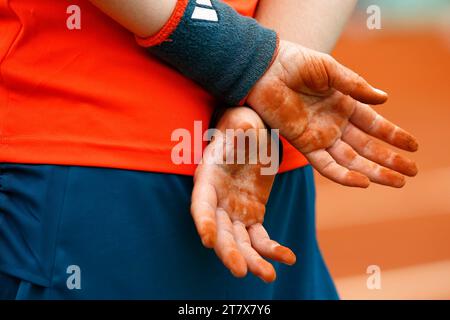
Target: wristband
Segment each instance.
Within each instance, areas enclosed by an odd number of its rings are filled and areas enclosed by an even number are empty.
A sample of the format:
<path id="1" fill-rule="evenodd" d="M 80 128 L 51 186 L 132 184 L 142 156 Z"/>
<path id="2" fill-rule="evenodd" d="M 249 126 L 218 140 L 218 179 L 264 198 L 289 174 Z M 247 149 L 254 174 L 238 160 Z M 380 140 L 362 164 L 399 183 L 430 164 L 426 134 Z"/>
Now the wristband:
<path id="1" fill-rule="evenodd" d="M 156 35 L 145 39 L 137 37 L 137 42 L 142 46 L 147 47 L 148 51 L 174 67 L 187 77 L 195 81 L 212 94 L 223 101 L 227 105 L 234 106 L 243 104 L 246 97 L 253 86 L 262 76 L 270 66 L 277 50 L 278 38 L 276 33 L 259 25 L 254 19 L 242 16 L 229 6 L 219 0 L 179 0 L 171 17 L 164 27 Z"/>

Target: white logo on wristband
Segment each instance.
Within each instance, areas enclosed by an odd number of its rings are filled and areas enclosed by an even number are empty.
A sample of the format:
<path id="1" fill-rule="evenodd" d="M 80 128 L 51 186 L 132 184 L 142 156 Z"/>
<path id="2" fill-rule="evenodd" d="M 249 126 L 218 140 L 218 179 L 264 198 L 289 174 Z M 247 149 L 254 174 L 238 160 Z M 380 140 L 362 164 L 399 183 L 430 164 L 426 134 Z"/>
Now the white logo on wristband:
<path id="1" fill-rule="evenodd" d="M 213 8 L 212 4 L 210 0 L 198 0 L 196 1 L 197 5 L 200 5 L 209 7 L 210 8 L 206 8 L 198 6 L 195 7 L 193 14 L 191 18 L 197 20 L 202 20 L 207 21 L 218 22 L 218 17 L 217 13 Z"/>
<path id="2" fill-rule="evenodd" d="M 209 7 L 213 7 L 211 1 L 209 0 L 198 0 L 195 2 L 199 5 L 207 6 Z"/>

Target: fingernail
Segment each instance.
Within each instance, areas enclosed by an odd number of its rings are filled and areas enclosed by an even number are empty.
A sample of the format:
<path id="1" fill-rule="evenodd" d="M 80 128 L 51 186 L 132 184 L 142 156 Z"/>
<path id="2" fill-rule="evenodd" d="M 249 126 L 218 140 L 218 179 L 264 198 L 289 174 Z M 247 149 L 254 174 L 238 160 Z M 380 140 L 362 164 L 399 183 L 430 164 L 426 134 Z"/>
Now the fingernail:
<path id="1" fill-rule="evenodd" d="M 417 141 L 415 139 L 411 139 L 408 144 L 409 144 L 409 151 L 410 149 L 413 153 L 414 152 L 418 151 L 419 146 Z"/>
<path id="2" fill-rule="evenodd" d="M 233 275 L 238 278 L 245 277 L 247 273 L 247 267 L 245 259 L 238 253 L 238 252 L 234 251 L 229 254 L 230 266 L 230 270 Z"/>
<path id="3" fill-rule="evenodd" d="M 210 248 L 210 249 L 214 247 L 215 246 L 216 238 L 215 234 L 213 235 L 206 235 L 201 238 L 202 243 L 206 248 Z"/>
<path id="4" fill-rule="evenodd" d="M 376 92 L 381 95 L 386 95 L 388 94 L 384 91 L 380 89 L 374 88 L 373 88 L 375 92 Z"/>
<path id="5" fill-rule="evenodd" d="M 403 175 L 402 178 L 397 180 L 394 186 L 394 187 L 399 188 L 403 188 L 405 186 L 406 182 L 406 179 Z"/>
<path id="6" fill-rule="evenodd" d="M 286 265 L 291 265 L 295 264 L 296 260 L 296 256 L 295 255 L 289 248 L 281 246 L 279 246 L 275 248 L 275 251 L 279 257 L 281 257 L 283 263 L 288 264 Z"/>
<path id="7" fill-rule="evenodd" d="M 408 174 L 413 177 L 417 175 L 418 173 L 418 168 L 416 163 L 412 162 L 411 166 L 410 166 Z"/>
<path id="8" fill-rule="evenodd" d="M 404 176 L 399 173 L 386 168 L 381 168 L 379 172 L 380 176 L 383 176 L 386 181 L 387 185 L 397 188 L 401 188 L 405 185 L 406 181 L 406 180 L 405 176 Z"/>
<path id="9" fill-rule="evenodd" d="M 260 265 L 260 269 L 257 275 L 260 279 L 261 279 L 266 283 L 270 283 L 276 280 L 276 272 L 274 268 L 271 264 L 267 263 L 261 263 Z"/>
<path id="10" fill-rule="evenodd" d="M 366 188 L 369 187 L 370 183 L 370 182 L 369 178 L 364 175 L 354 171 L 351 171 L 348 173 L 349 177 L 349 181 L 351 181 L 352 185 L 353 186 L 362 188 Z"/>

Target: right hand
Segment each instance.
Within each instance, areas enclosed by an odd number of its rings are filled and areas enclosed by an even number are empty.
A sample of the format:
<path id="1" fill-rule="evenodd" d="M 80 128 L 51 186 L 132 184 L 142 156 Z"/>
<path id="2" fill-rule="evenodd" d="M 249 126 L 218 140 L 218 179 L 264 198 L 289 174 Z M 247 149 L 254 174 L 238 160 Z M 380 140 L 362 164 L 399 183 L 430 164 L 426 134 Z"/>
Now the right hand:
<path id="1" fill-rule="evenodd" d="M 297 149 L 304 154 L 314 168 L 327 178 L 344 185 L 358 187 L 367 187 L 372 182 L 395 187 L 402 187 L 405 183 L 404 175 L 413 176 L 417 174 L 417 168 L 414 162 L 376 141 L 373 137 L 380 139 L 392 145 L 407 151 L 415 151 L 419 148 L 416 139 L 410 134 L 383 118 L 367 104 L 383 104 L 387 99 L 387 94 L 370 86 L 363 78 L 337 62 L 329 55 L 317 52 L 287 41 L 281 41 L 279 50 L 273 64 L 252 89 L 248 97 L 247 102 L 271 128 L 279 128 L 282 135 Z"/>

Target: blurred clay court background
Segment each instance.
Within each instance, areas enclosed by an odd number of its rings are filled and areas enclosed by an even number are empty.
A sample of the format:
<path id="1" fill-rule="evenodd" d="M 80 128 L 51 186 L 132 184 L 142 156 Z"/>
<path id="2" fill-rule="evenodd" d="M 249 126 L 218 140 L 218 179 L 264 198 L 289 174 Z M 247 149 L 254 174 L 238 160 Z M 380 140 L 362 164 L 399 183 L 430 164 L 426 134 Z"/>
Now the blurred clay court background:
<path id="1" fill-rule="evenodd" d="M 359 2 L 359 7 L 337 47 L 334 54 L 337 59 L 362 75 L 372 83 L 390 94 L 390 99 L 385 106 L 377 107 L 381 114 L 416 135 L 420 144 L 420 150 L 411 157 L 417 161 L 420 171 L 416 178 L 408 179 L 407 185 L 400 190 L 372 185 L 368 190 L 358 190 L 341 187 L 317 176 L 317 215 L 319 240 L 324 256 L 343 299 L 450 299 L 450 0 L 367 0 Z M 381 9 L 381 30 L 369 30 L 366 26 L 368 5 L 378 5 Z M 381 270 L 381 290 L 368 290 L 366 283 L 368 276 L 366 269 L 371 265 L 377 265 Z"/>

